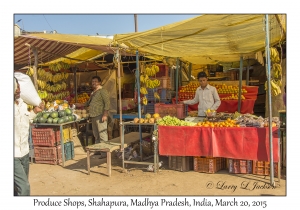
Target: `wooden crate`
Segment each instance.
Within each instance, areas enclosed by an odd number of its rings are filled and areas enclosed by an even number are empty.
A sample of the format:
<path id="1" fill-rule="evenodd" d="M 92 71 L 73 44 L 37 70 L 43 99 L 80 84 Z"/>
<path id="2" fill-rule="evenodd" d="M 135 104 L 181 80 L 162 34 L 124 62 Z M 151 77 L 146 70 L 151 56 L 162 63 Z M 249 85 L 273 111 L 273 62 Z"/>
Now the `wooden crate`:
<path id="1" fill-rule="evenodd" d="M 251 160 L 232 159 L 228 159 L 228 164 L 229 173 L 233 173 L 235 174 L 239 173 L 246 174 L 252 174 L 252 164 L 253 164 Z"/>
<path id="2" fill-rule="evenodd" d="M 266 161 L 253 161 L 253 174 L 259 175 L 263 175 L 267 176 L 270 175 L 270 162 Z M 275 163 L 274 161 L 274 176 L 277 177 L 278 177 L 278 163 Z"/>
<path id="3" fill-rule="evenodd" d="M 226 158 L 216 157 L 199 157 L 195 156 L 194 159 L 194 171 L 199 172 L 211 173 L 215 173 L 218 171 L 226 168 Z"/>
<path id="4" fill-rule="evenodd" d="M 192 157 L 184 156 L 169 156 L 169 167 L 170 169 L 179 171 L 183 172 L 193 170 L 193 159 Z"/>

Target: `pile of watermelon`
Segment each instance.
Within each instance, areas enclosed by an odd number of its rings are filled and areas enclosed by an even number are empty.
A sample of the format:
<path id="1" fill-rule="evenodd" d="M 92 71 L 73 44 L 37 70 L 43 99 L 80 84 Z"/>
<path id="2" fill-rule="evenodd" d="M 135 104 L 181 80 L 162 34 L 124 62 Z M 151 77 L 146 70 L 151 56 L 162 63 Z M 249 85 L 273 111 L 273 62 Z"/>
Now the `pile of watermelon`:
<path id="1" fill-rule="evenodd" d="M 33 123 L 43 123 L 56 124 L 60 124 L 68 122 L 75 121 L 76 119 L 76 117 L 73 113 L 71 109 L 67 108 L 67 109 L 59 111 L 47 112 L 39 112 L 33 120 Z"/>

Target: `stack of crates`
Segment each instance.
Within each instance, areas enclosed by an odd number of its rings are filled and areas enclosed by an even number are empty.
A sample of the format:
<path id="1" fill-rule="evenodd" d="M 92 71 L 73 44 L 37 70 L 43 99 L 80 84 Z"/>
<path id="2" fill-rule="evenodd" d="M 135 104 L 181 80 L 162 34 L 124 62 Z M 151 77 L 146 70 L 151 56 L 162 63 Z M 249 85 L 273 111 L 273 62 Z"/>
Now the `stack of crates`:
<path id="1" fill-rule="evenodd" d="M 48 128 L 32 128 L 31 132 L 34 154 L 35 163 L 43 163 L 47 164 L 58 165 L 62 163 L 62 157 L 60 133 L 60 129 Z M 74 144 L 71 140 L 72 138 L 71 127 L 68 126 L 63 129 L 64 146 L 65 160 L 68 160 L 74 158 Z"/>

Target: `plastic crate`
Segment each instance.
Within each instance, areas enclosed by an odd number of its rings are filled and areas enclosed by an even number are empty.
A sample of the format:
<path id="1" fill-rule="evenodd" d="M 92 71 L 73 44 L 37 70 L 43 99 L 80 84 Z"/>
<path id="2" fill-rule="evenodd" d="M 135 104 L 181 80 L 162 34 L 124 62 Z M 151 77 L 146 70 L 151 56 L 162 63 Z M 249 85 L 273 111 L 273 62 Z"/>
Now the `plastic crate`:
<path id="1" fill-rule="evenodd" d="M 71 140 L 72 139 L 72 135 L 71 126 L 65 126 L 67 127 L 63 128 L 63 135 L 64 143 L 66 143 L 66 142 Z"/>
<path id="2" fill-rule="evenodd" d="M 57 145 L 59 146 L 51 147 L 34 147 L 34 158 L 37 160 L 44 160 L 61 159 L 62 157 L 61 145 Z"/>
<path id="3" fill-rule="evenodd" d="M 232 159 L 228 159 L 229 167 L 228 165 L 229 171 L 229 173 L 238 174 L 238 173 L 247 174 L 252 174 L 252 164 L 253 164 L 251 160 Z"/>
<path id="4" fill-rule="evenodd" d="M 218 171 L 226 168 L 226 158 L 216 157 L 199 157 L 195 156 L 194 159 L 194 171 L 198 172 L 213 173 L 219 172 Z"/>
<path id="5" fill-rule="evenodd" d="M 157 65 L 159 68 L 159 72 L 157 72 L 155 76 L 158 77 L 168 77 L 169 75 L 169 66 L 164 64 L 157 64 Z"/>
<path id="6" fill-rule="evenodd" d="M 253 174 L 259 175 L 263 175 L 267 176 L 270 175 L 270 162 L 266 161 L 253 161 Z M 275 163 L 274 161 L 274 176 L 277 177 L 278 177 L 278 163 Z"/>
<path id="7" fill-rule="evenodd" d="M 169 167 L 170 169 L 179 171 L 183 172 L 193 170 L 193 157 L 183 156 L 169 156 Z"/>
<path id="8" fill-rule="evenodd" d="M 56 131 L 52 128 L 32 128 L 31 133 L 32 131 L 32 141 L 34 146 L 47 146 L 51 147 L 55 146 L 60 143 L 60 141 L 59 130 L 58 132 Z"/>
<path id="9" fill-rule="evenodd" d="M 148 104 L 144 106 L 144 113 L 154 114 L 155 112 L 154 105 L 156 104 L 152 103 L 150 104 Z"/>
<path id="10" fill-rule="evenodd" d="M 65 161 L 66 159 L 66 161 L 74 158 L 75 154 L 74 153 L 74 142 L 72 141 L 68 141 L 70 142 L 66 142 L 64 145 Z"/>
<path id="11" fill-rule="evenodd" d="M 172 89 L 171 88 L 171 82 L 170 77 L 161 77 L 156 79 L 160 80 L 160 86 L 158 88 Z"/>
<path id="12" fill-rule="evenodd" d="M 167 115 L 179 118 L 179 119 L 183 119 L 186 117 L 187 111 L 187 106 L 186 106 L 183 104 L 166 104 L 158 103 L 154 105 L 154 112 L 159 114 L 161 118 L 162 117 L 167 116 Z"/>

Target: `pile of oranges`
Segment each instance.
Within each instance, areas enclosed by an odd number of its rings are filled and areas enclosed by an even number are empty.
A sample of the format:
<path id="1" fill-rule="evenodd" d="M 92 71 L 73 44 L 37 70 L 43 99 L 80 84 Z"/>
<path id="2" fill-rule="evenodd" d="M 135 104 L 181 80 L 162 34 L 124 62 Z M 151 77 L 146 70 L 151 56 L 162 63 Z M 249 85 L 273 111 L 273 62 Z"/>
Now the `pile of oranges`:
<path id="1" fill-rule="evenodd" d="M 88 94 L 86 93 L 81 93 L 83 94 L 79 94 L 77 97 L 77 103 L 86 103 L 89 99 L 90 98 Z M 75 102 L 75 98 L 72 98 L 71 102 L 69 103 L 74 104 Z"/>
<path id="2" fill-rule="evenodd" d="M 237 122 L 236 121 L 229 118 L 227 120 L 220 122 L 212 122 L 208 121 L 202 122 L 198 122 L 196 126 L 207 127 L 240 127 L 240 125 L 235 123 Z"/>

